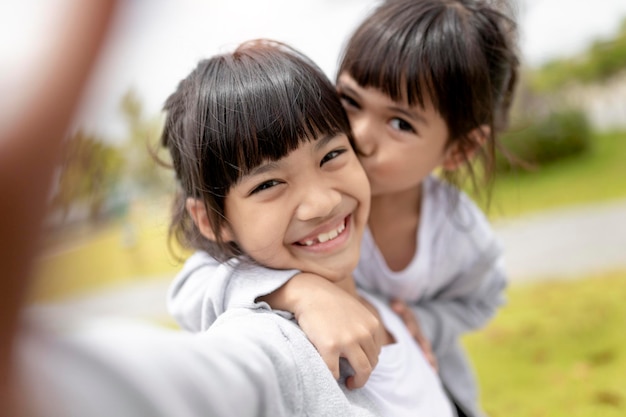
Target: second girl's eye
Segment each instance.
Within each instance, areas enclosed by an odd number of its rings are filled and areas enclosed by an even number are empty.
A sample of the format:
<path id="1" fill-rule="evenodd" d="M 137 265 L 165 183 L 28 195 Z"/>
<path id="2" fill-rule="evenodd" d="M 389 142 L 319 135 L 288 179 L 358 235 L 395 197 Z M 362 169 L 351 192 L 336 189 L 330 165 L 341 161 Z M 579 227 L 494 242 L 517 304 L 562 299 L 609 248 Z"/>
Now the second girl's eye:
<path id="1" fill-rule="evenodd" d="M 400 118 L 395 118 L 390 121 L 392 127 L 397 130 L 411 132 L 415 132 L 415 130 L 412 126 L 411 124 Z"/>
<path id="2" fill-rule="evenodd" d="M 320 163 L 320 167 L 321 166 L 330 161 L 336 158 L 347 151 L 348 150 L 343 148 L 341 149 L 337 149 L 330 152 L 325 155 L 322 159 Z"/>
<path id="3" fill-rule="evenodd" d="M 339 96 L 341 101 L 344 106 L 346 106 L 358 109 L 360 108 L 359 104 L 351 97 L 350 96 L 345 94 L 346 93 L 339 93 Z"/>
<path id="4" fill-rule="evenodd" d="M 272 179 L 272 180 L 265 181 L 258 185 L 253 189 L 251 190 L 249 194 L 252 195 L 257 193 L 271 188 L 281 183 L 280 181 Z"/>

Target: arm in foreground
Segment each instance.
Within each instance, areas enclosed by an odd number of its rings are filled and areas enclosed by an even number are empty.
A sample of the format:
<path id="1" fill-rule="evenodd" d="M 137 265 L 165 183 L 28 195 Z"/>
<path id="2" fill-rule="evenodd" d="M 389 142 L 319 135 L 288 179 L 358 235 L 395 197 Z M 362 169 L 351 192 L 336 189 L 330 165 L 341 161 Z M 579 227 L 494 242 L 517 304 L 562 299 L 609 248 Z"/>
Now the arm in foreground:
<path id="1" fill-rule="evenodd" d="M 12 408 L 15 393 L 12 387 L 12 367 L 13 343 L 18 327 L 19 312 L 25 301 L 25 296 L 32 273 L 32 262 L 37 253 L 41 229 L 54 170 L 64 137 L 72 118 L 84 87 L 111 24 L 116 0 L 90 2 L 63 2 L 65 21 L 50 30 L 51 44 L 46 53 L 39 56 L 32 67 L 40 70 L 34 74 L 28 71 L 23 72 L 29 77 L 24 84 L 29 86 L 19 108 L 14 112 L 15 117 L 0 127 L 0 189 L 4 192 L 0 202 L 0 234 L 2 241 L 0 256 L 0 263 L 3 267 L 3 278 L 0 282 L 0 289 L 6 297 L 0 316 L 0 329 L 3 339 L 0 350 L 0 401 L 5 405 L 0 414 L 13 416 L 18 414 Z"/>
<path id="2" fill-rule="evenodd" d="M 280 381 L 292 383 L 297 376 L 283 373 L 298 371 L 287 354 L 280 357 L 287 365 L 278 367 L 264 343 L 227 327 L 223 331 L 194 334 L 166 329 L 142 323 L 119 320 L 107 320 L 100 322 L 93 322 L 68 334 L 50 334 L 39 332 L 28 335 L 22 340 L 19 358 L 22 384 L 29 390 L 28 405 L 33 416 L 62 415 L 67 417 L 127 415 L 156 417 L 209 415 L 218 417 L 270 415 L 287 416 L 293 411 L 292 403 L 299 403 L 297 398 L 289 398 L 282 393 Z"/>

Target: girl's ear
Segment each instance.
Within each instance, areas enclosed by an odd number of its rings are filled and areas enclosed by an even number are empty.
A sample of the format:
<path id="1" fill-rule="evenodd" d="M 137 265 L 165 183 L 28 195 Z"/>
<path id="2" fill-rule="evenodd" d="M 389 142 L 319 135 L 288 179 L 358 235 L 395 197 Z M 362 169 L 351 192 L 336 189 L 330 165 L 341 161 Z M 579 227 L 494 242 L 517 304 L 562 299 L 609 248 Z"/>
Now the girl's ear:
<path id="1" fill-rule="evenodd" d="M 201 233 L 204 237 L 212 241 L 217 241 L 216 236 L 210 219 L 207 212 L 205 204 L 200 200 L 191 197 L 186 199 L 186 209 Z M 222 227 L 220 233 L 223 241 L 226 242 L 232 241 L 232 234 L 226 224 L 225 227 Z"/>
<path id="2" fill-rule="evenodd" d="M 471 131 L 468 135 L 469 141 L 465 142 L 458 141 L 453 144 L 446 151 L 442 167 L 448 171 L 454 171 L 463 165 L 466 161 L 470 161 L 478 150 L 486 143 L 490 135 L 491 128 L 487 125 L 481 125 Z"/>

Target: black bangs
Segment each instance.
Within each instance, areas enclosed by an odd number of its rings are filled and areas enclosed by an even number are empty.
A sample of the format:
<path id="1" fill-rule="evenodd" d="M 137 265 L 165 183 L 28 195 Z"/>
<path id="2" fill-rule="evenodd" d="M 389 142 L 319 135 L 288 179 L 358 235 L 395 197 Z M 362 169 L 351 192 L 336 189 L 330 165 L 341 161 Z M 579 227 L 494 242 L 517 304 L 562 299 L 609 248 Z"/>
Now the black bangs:
<path id="1" fill-rule="evenodd" d="M 204 128 L 202 134 L 203 142 L 200 146 L 204 152 L 202 159 L 204 184 L 210 184 L 213 191 L 220 190 L 224 193 L 244 175 L 252 169 L 264 162 L 284 157 L 297 148 L 305 140 L 313 140 L 321 135 L 344 133 L 349 135 L 349 125 L 339 101 L 332 96 L 336 94 L 333 86 L 319 71 L 316 67 L 304 65 L 301 58 L 285 52 L 277 53 L 277 49 L 259 49 L 258 45 L 253 49 L 240 48 L 235 53 L 202 63 L 198 98 L 199 102 L 198 108 L 206 108 L 199 123 Z"/>
<path id="2" fill-rule="evenodd" d="M 360 26 L 351 38 L 345 49 L 339 73 L 346 72 L 361 86 L 375 88 L 386 94 L 394 101 L 406 101 L 409 105 L 424 104 L 424 96 L 428 94 L 434 101 L 438 97 L 432 89 L 433 70 L 431 60 L 432 46 L 427 44 L 426 40 L 431 23 L 441 11 L 440 7 L 421 6 L 404 2 L 388 2 L 382 6 Z M 421 19 L 416 19 L 415 15 L 420 15 Z"/>

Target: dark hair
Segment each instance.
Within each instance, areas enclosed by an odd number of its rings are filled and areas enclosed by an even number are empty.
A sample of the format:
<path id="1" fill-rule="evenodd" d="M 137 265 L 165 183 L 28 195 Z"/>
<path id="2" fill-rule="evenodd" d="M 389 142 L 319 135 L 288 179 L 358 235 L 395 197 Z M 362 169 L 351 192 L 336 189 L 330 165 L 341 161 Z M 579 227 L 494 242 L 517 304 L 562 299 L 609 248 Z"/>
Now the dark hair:
<path id="1" fill-rule="evenodd" d="M 494 173 L 495 149 L 502 146 L 496 141 L 496 133 L 507 127 L 508 115 L 516 83 L 519 63 L 516 48 L 515 22 L 494 2 L 475 0 L 387 0 L 372 12 L 353 34 L 345 47 L 338 74 L 348 73 L 360 86 L 377 88 L 395 101 L 407 100 L 409 105 L 424 104 L 424 96 L 428 97 L 447 125 L 449 132 L 448 146 L 455 141 L 462 151 L 470 149 L 473 141 L 468 135 L 473 129 L 487 124 L 492 131 L 482 152 L 486 182 L 491 181 Z M 475 176 L 467 156 L 465 161 L 475 186 Z M 449 172 L 446 179 L 458 184 L 459 179 Z"/>
<path id="2" fill-rule="evenodd" d="M 331 82 L 315 64 L 297 51 L 281 43 L 265 40 L 257 40 L 244 43 L 233 52 L 215 56 L 202 62 L 183 80 L 165 103 L 166 119 L 161 141 L 169 150 L 179 186 L 170 227 L 170 238 L 175 237 L 184 248 L 205 250 L 220 261 L 242 254 L 236 244 L 219 239 L 226 220 L 224 216 L 224 201 L 231 187 L 253 168 L 268 160 L 275 161 L 287 155 L 304 141 L 313 140 L 321 135 L 345 133 L 353 144 L 348 119 Z M 217 241 L 211 241 L 202 236 L 185 208 L 185 201 L 189 196 L 204 202 Z"/>

